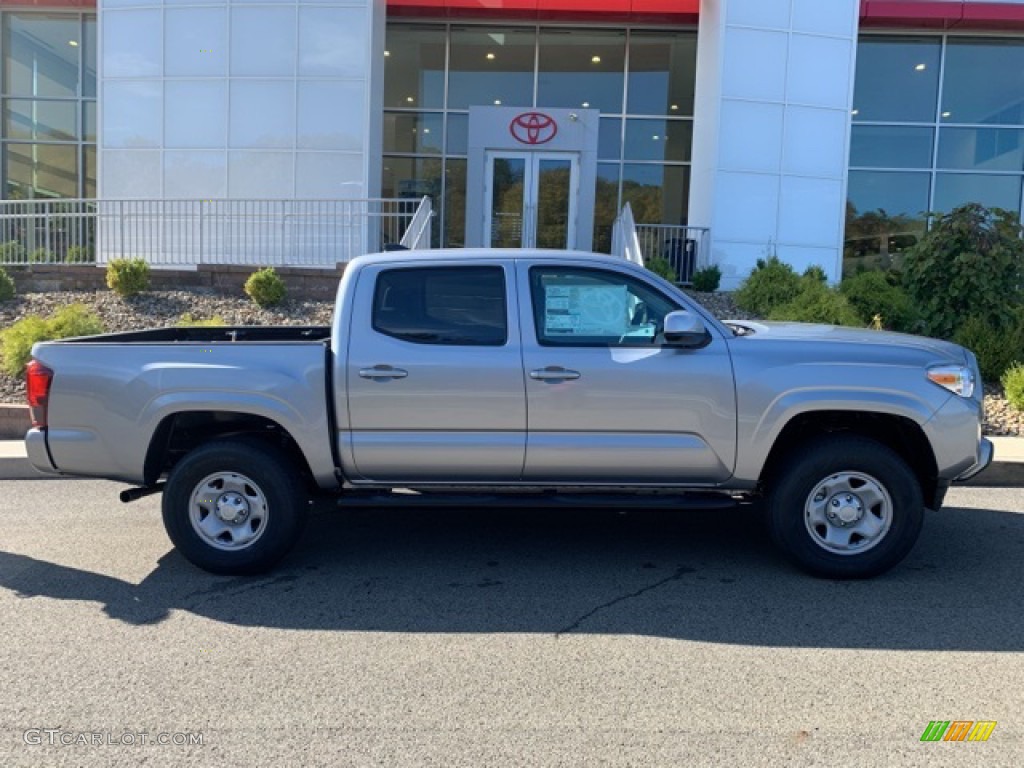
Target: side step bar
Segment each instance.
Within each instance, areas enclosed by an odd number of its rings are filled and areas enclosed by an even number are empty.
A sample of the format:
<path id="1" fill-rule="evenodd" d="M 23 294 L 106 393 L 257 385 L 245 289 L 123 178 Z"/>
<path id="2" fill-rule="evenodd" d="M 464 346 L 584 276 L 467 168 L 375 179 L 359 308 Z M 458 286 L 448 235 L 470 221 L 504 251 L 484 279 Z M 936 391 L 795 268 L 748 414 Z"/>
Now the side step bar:
<path id="1" fill-rule="evenodd" d="M 360 507 L 467 508 L 475 507 L 498 508 L 566 508 L 708 510 L 739 508 L 741 500 L 729 495 L 711 492 L 699 493 L 632 493 L 610 494 L 584 493 L 462 493 L 458 492 L 428 493 L 380 491 L 346 491 L 337 499 L 338 508 Z"/>

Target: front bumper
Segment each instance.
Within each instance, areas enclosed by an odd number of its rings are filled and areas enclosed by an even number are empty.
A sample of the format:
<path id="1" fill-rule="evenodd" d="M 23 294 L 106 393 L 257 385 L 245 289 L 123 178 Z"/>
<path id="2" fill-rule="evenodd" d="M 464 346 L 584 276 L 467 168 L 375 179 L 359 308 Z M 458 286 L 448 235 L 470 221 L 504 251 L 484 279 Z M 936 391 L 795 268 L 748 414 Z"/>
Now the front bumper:
<path id="1" fill-rule="evenodd" d="M 979 457 L 977 462 L 967 470 L 956 477 L 954 482 L 964 482 L 971 479 L 976 476 L 989 466 L 993 460 L 994 456 L 994 446 L 988 439 L 982 438 L 979 445 Z"/>

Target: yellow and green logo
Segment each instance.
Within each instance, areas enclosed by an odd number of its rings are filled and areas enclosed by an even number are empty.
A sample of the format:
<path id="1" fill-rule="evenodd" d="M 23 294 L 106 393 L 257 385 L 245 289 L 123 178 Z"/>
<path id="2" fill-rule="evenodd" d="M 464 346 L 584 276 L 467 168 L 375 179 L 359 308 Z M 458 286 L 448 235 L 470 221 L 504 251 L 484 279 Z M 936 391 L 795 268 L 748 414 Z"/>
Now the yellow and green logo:
<path id="1" fill-rule="evenodd" d="M 987 741 L 997 724 L 997 721 L 930 721 L 919 740 L 923 742 L 952 741 L 960 742 L 965 741 Z"/>

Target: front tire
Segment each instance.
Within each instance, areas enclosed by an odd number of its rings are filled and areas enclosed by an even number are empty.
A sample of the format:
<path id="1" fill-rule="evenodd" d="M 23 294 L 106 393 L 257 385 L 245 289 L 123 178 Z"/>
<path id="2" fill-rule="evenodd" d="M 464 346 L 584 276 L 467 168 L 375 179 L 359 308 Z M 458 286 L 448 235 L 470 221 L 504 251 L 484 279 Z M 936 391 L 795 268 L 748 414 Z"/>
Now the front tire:
<path id="1" fill-rule="evenodd" d="M 173 468 L 164 491 L 162 503 L 163 522 L 169 538 L 186 559 L 202 569 L 219 574 L 244 575 L 265 572 L 278 563 L 293 547 L 304 527 L 308 497 L 292 461 L 281 451 L 268 444 L 222 440 L 209 443 L 192 451 Z"/>
<path id="2" fill-rule="evenodd" d="M 885 445 L 861 436 L 840 434 L 816 439 L 802 446 L 779 467 L 770 482 L 767 497 L 767 509 L 769 528 L 776 543 L 798 567 L 816 576 L 842 579 L 869 578 L 885 572 L 903 560 L 917 540 L 923 523 L 924 506 L 921 488 L 917 478 L 904 459 Z"/>

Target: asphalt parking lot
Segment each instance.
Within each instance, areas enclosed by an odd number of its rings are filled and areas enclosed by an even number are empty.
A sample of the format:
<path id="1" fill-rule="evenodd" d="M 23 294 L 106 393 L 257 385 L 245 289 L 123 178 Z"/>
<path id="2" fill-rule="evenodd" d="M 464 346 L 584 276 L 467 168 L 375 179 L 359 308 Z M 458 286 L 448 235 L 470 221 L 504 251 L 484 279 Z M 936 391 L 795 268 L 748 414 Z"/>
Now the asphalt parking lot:
<path id="1" fill-rule="evenodd" d="M 215 577 L 196 570 L 171 550 L 159 520 L 159 496 L 121 506 L 111 482 L 0 481 L 0 766 L 76 765 L 689 766 L 711 765 L 1023 765 L 1024 756 L 1024 491 L 1014 488 L 953 490 L 947 510 L 929 517 L 921 541 L 901 568 L 871 582 L 828 582 L 804 577 L 778 558 L 751 512 L 444 511 L 318 509 L 298 550 L 276 573 L 257 579 Z M 999 723 L 986 743 L 921 743 L 920 736 L 931 720 L 993 720 Z"/>

